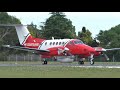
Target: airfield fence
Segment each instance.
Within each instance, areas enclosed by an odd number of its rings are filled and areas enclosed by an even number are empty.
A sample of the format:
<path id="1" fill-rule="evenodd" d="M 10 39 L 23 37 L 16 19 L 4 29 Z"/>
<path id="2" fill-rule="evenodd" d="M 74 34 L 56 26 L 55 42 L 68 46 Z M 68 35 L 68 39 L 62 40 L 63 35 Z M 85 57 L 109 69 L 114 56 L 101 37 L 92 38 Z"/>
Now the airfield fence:
<path id="1" fill-rule="evenodd" d="M 14 62 L 14 63 L 17 62 L 22 62 L 20 61 L 25 62 L 30 62 L 28 63 L 32 62 L 30 63 L 35 62 L 41 62 L 42 60 L 41 56 L 40 55 L 32 54 L 10 54 L 12 55 L 4 56 L 0 57 L 0 61 L 3 62 L 9 63 Z M 95 58 L 95 62 L 118 62 L 114 59 L 113 61 L 112 59 L 108 61 L 107 61 L 103 58 Z M 89 60 L 84 60 L 87 62 L 89 62 Z M 50 61 L 53 59 L 48 59 Z"/>
<path id="2" fill-rule="evenodd" d="M 11 54 L 13 55 L 3 56 L 0 58 L 0 61 L 40 61 L 41 59 L 40 55 L 30 54 L 24 54 L 26 55 L 22 54 Z"/>

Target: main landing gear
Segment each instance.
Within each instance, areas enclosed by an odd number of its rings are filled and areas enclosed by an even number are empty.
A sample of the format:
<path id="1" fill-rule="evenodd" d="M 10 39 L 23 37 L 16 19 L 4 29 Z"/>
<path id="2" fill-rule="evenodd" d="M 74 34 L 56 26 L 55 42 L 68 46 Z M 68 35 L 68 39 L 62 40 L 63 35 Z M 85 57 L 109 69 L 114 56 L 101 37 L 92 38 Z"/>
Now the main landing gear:
<path id="1" fill-rule="evenodd" d="M 79 64 L 83 65 L 84 63 L 84 61 L 78 61 L 78 65 Z"/>
<path id="2" fill-rule="evenodd" d="M 42 64 L 45 65 L 47 65 L 47 60 L 44 59 Z"/>
<path id="3" fill-rule="evenodd" d="M 87 59 L 89 60 L 91 65 L 94 65 L 94 60 L 93 62 L 94 57 L 93 59 L 94 54 L 90 54 L 92 55 Z M 83 65 L 84 63 L 84 58 L 79 58 L 81 59 L 77 58 L 79 59 L 78 62 L 79 65 Z"/>
<path id="4" fill-rule="evenodd" d="M 84 59 L 83 58 L 79 60 L 78 63 L 79 64 L 83 65 L 84 63 Z"/>

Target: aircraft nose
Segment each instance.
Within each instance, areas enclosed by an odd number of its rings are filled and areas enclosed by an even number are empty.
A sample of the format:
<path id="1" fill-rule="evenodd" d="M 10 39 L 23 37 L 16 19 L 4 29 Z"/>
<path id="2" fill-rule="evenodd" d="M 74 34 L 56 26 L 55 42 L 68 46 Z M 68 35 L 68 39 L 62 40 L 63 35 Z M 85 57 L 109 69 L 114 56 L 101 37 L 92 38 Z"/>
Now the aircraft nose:
<path id="1" fill-rule="evenodd" d="M 87 51 L 91 53 L 94 53 L 95 51 L 95 49 L 89 46 L 86 46 Z"/>
<path id="2" fill-rule="evenodd" d="M 91 47 L 90 46 L 89 51 L 92 53 L 96 52 L 95 51 L 95 49 Z"/>

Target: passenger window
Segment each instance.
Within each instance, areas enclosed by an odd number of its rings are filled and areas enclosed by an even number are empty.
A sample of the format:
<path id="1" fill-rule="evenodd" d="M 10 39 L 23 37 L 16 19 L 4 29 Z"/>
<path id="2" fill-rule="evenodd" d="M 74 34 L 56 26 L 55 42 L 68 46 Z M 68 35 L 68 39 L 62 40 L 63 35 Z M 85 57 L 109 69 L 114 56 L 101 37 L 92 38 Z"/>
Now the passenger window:
<path id="1" fill-rule="evenodd" d="M 56 42 L 56 45 L 58 45 L 58 42 Z"/>
<path id="2" fill-rule="evenodd" d="M 50 46 L 52 43 L 53 42 L 50 42 Z"/>
<path id="3" fill-rule="evenodd" d="M 61 43 L 64 45 L 64 42 Z"/>
<path id="4" fill-rule="evenodd" d="M 56 42 L 53 42 L 53 46 L 55 43 Z"/>
<path id="5" fill-rule="evenodd" d="M 47 45 L 47 42 L 44 44 Z"/>
<path id="6" fill-rule="evenodd" d="M 59 42 L 59 46 L 61 43 L 62 42 Z"/>

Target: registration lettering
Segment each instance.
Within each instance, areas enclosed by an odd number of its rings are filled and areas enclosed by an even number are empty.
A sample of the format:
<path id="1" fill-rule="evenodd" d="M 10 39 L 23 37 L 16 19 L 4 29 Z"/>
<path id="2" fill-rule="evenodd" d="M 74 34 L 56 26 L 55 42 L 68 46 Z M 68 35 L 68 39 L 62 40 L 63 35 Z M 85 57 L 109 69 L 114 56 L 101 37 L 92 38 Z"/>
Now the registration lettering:
<path id="1" fill-rule="evenodd" d="M 39 43 L 25 43 L 24 46 L 39 46 Z"/>

